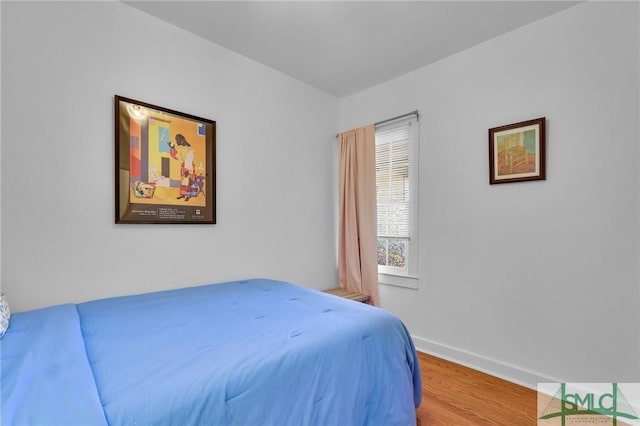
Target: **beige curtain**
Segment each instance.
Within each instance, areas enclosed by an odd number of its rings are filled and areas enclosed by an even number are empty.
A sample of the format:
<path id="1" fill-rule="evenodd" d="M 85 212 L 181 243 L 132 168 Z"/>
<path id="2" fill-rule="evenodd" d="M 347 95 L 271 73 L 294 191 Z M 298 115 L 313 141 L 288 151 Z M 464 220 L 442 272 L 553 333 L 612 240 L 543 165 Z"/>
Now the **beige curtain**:
<path id="1" fill-rule="evenodd" d="M 340 214 L 338 255 L 339 283 L 341 288 L 370 296 L 370 304 L 378 306 L 377 254 L 376 201 L 375 142 L 375 128 L 373 124 L 365 127 L 352 130 L 339 134 L 340 151 L 339 190 L 339 204 Z"/>

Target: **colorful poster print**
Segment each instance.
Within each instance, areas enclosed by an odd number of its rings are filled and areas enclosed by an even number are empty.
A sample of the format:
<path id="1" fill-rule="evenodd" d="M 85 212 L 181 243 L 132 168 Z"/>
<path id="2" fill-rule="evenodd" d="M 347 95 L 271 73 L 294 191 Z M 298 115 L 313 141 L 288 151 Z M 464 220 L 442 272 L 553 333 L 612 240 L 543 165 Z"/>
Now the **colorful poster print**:
<path id="1" fill-rule="evenodd" d="M 126 98 L 115 96 L 116 138 L 116 223 L 215 223 L 215 121 L 186 114 Z"/>

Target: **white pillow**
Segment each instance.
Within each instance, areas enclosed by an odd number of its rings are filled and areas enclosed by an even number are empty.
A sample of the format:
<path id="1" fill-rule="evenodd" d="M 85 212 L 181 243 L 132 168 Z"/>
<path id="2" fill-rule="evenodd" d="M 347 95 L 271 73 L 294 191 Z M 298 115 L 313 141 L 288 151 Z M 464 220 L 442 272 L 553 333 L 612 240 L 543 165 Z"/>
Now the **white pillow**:
<path id="1" fill-rule="evenodd" d="M 3 293 L 0 293 L 0 340 L 4 336 L 9 326 L 10 314 L 11 316 L 10 308 L 5 298 Z"/>

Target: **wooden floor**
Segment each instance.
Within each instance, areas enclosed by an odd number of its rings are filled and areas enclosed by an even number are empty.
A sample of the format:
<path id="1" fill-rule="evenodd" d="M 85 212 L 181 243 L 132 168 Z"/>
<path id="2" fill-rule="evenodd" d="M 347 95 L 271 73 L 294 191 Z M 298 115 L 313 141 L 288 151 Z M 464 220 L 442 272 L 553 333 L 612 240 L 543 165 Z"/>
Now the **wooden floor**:
<path id="1" fill-rule="evenodd" d="M 536 425 L 537 395 L 535 391 L 459 365 L 419 352 L 419 358 L 423 382 L 423 394 L 421 406 L 417 410 L 417 426 L 441 426 L 490 425 L 520 426 Z"/>

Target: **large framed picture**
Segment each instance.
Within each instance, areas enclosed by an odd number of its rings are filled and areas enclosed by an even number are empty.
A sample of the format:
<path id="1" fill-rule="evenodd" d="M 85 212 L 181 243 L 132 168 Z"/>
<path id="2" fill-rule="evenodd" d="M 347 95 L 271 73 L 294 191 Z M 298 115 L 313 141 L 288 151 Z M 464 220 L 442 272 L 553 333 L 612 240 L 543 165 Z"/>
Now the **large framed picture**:
<path id="1" fill-rule="evenodd" d="M 216 165 L 215 159 L 216 139 L 216 122 L 211 120 L 183 113 L 116 95 L 114 100 L 115 106 L 115 223 L 176 224 L 216 224 L 216 189 L 215 185 Z"/>
<path id="2" fill-rule="evenodd" d="M 545 149 L 546 145 L 545 128 L 545 117 L 535 119 L 489 129 L 489 156 L 490 184 L 516 182 L 546 179 L 546 164 Z"/>

